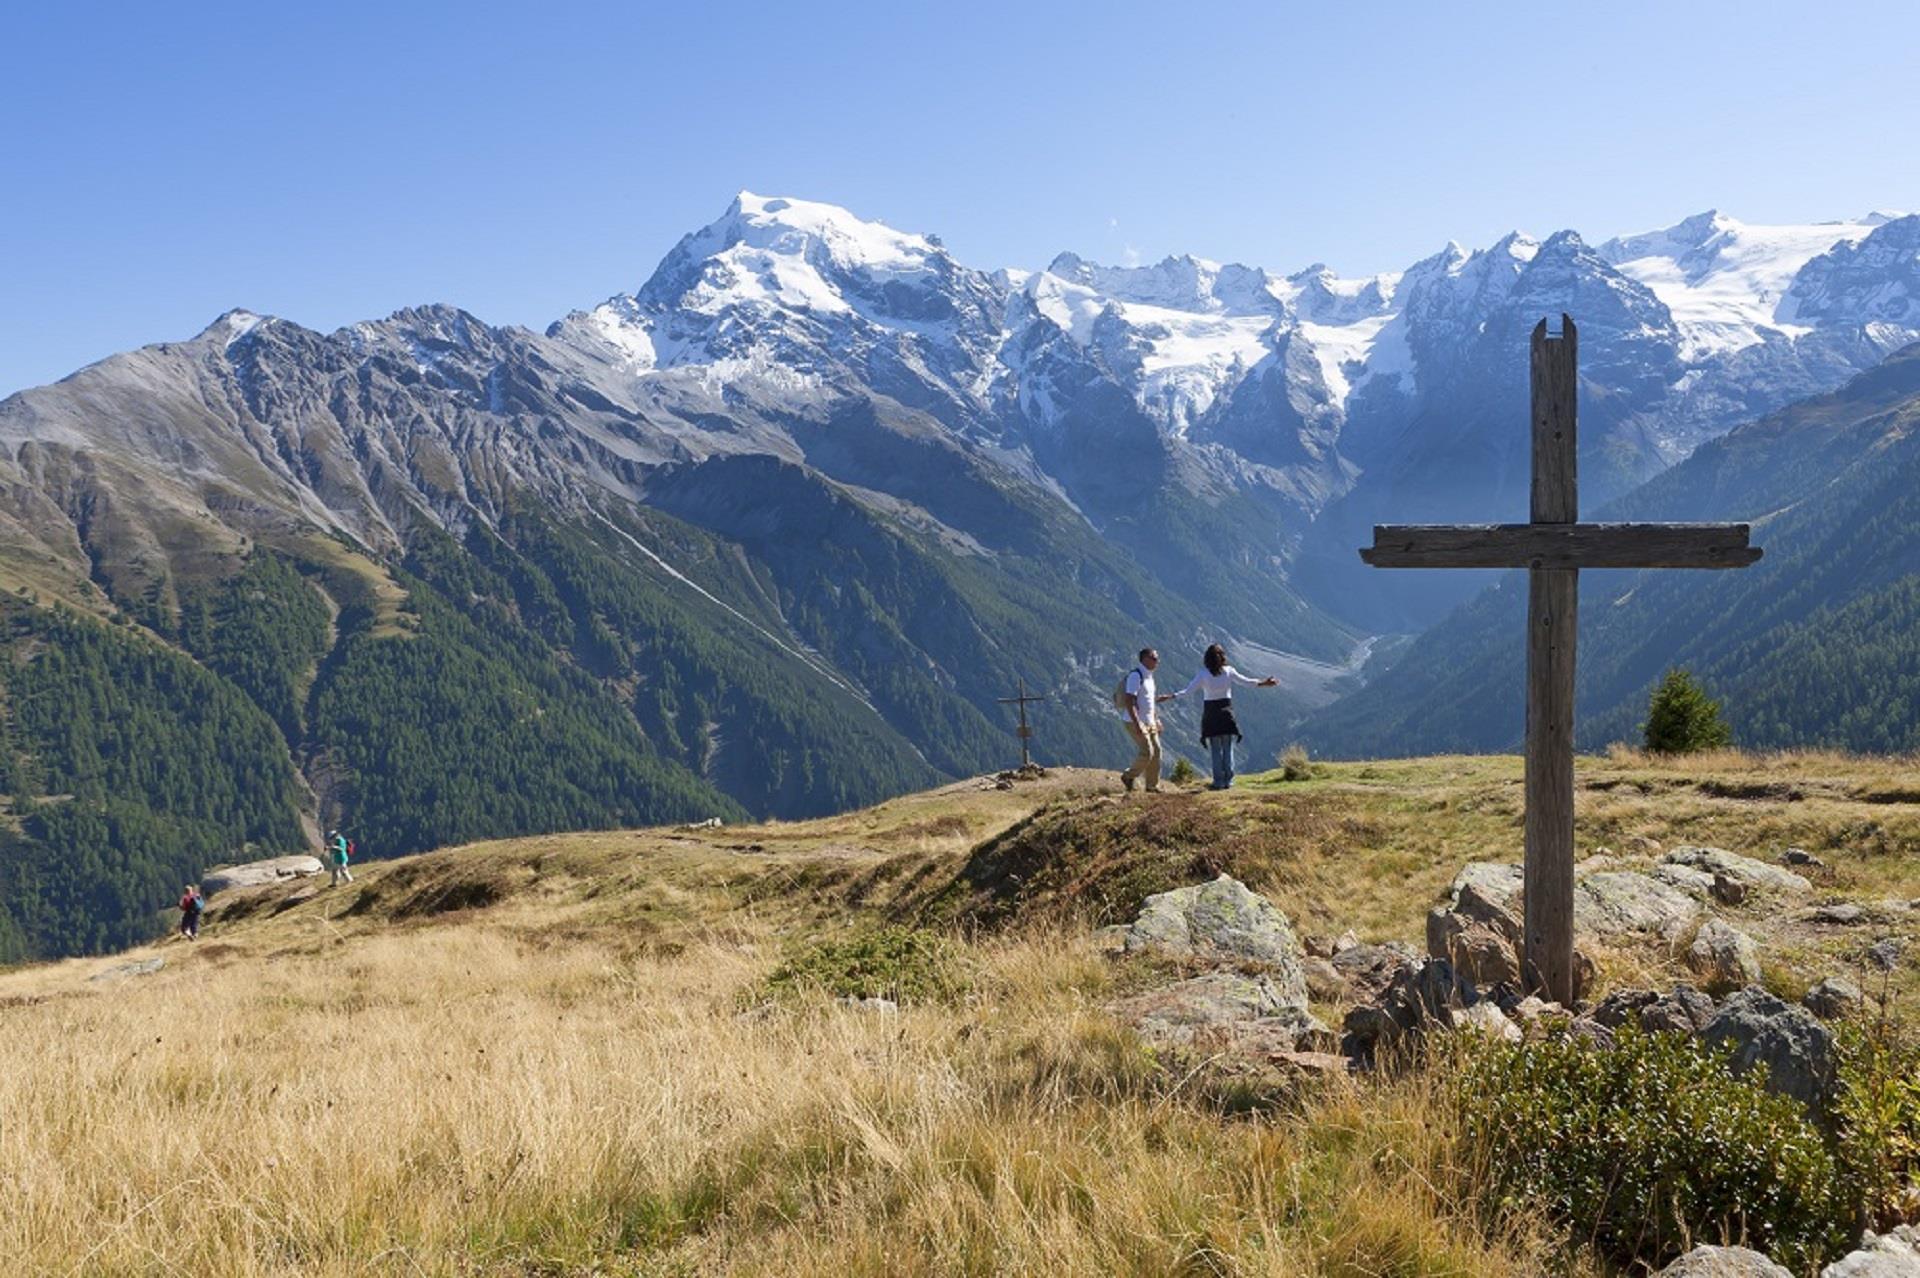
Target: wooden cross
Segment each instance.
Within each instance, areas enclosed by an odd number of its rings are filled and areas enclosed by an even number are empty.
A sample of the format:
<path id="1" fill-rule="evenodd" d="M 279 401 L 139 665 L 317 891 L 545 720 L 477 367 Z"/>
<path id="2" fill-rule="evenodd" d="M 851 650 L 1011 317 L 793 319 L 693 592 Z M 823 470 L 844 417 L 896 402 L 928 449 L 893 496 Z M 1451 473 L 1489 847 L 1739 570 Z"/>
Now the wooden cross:
<path id="1" fill-rule="evenodd" d="M 1025 691 L 1023 678 L 1018 683 L 1018 695 L 1014 697 L 996 699 L 1001 704 L 1017 704 L 1019 709 L 1019 719 L 1018 734 L 1021 744 L 1023 769 L 1031 766 L 1029 744 L 1033 733 L 1027 722 L 1025 706 L 1029 703 L 1037 703 L 1047 700 L 1044 696 L 1029 696 Z"/>
<path id="2" fill-rule="evenodd" d="M 1543 318 L 1531 337 L 1531 522 L 1524 524 L 1375 526 L 1373 547 L 1359 552 L 1371 566 L 1395 568 L 1528 568 L 1529 574 L 1525 756 L 1524 956 L 1527 982 L 1568 1007 L 1574 1002 L 1573 912 L 1574 892 L 1573 732 L 1578 569 L 1582 568 L 1740 568 L 1757 561 L 1763 552 L 1750 544 L 1747 524 L 1583 524 L 1578 522 L 1576 451 L 1577 332 L 1571 317 L 1563 315 L 1561 336 L 1552 339 Z"/>

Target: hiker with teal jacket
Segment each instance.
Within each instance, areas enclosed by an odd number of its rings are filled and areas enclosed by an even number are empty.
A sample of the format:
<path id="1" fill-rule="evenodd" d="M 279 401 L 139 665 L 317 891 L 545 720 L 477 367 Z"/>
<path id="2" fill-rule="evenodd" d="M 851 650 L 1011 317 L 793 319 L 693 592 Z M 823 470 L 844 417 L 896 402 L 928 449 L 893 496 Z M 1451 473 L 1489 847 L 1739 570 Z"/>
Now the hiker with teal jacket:
<path id="1" fill-rule="evenodd" d="M 350 884 L 353 880 L 349 867 L 351 852 L 351 844 L 343 834 L 336 830 L 329 832 L 327 843 L 327 859 L 332 871 L 331 886 L 337 886 L 343 882 Z"/>

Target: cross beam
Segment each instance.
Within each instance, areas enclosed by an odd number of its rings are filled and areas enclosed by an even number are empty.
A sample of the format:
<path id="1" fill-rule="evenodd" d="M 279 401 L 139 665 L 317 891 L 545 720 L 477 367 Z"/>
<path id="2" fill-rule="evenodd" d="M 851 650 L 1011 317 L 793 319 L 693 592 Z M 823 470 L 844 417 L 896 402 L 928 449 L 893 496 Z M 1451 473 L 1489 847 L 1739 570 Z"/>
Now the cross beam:
<path id="1" fill-rule="evenodd" d="M 1366 562 L 1377 567 L 1528 568 L 1739 568 L 1759 560 L 1762 551 L 1749 545 L 1748 524 L 1529 523 L 1494 525 L 1376 525 L 1374 546 L 1359 552 Z"/>
<path id="2" fill-rule="evenodd" d="M 1526 568 L 1529 572 L 1525 792 L 1524 962 L 1527 982 L 1569 1007 L 1576 997 L 1573 941 L 1574 851 L 1573 766 L 1574 665 L 1579 568 L 1740 568 L 1761 558 L 1745 524 L 1583 524 L 1578 522 L 1576 413 L 1578 332 L 1570 317 L 1563 315 L 1561 337 L 1550 338 L 1543 319 L 1531 335 L 1531 520 L 1528 524 L 1376 526 L 1374 545 L 1359 552 L 1364 561 L 1376 567 L 1433 568 Z"/>

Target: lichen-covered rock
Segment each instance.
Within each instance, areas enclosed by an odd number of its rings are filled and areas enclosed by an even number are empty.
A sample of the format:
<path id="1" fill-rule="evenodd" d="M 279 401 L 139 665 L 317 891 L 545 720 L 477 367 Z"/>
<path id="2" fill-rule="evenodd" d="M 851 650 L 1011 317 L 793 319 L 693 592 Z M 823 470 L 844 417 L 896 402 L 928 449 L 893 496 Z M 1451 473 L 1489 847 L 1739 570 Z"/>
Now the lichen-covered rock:
<path id="1" fill-rule="evenodd" d="M 1831 1033 L 1805 1008 L 1788 1004 L 1761 988 L 1746 989 L 1730 997 L 1701 1032 L 1701 1038 L 1710 1043 L 1730 1043 L 1733 1047 L 1732 1066 L 1737 1073 L 1764 1069 L 1766 1085 L 1773 1091 L 1796 1098 L 1811 1107 L 1820 1106 L 1833 1082 L 1833 1043 Z"/>
<path id="2" fill-rule="evenodd" d="M 1220 962 L 1250 962 L 1264 965 L 1287 1003 L 1303 1007 L 1308 998 L 1303 969 L 1304 950 L 1287 916 L 1271 902 L 1224 873 L 1214 881 L 1149 896 L 1128 932 L 1125 947 L 1128 952 L 1148 951 Z"/>
<path id="3" fill-rule="evenodd" d="M 1716 877 L 1709 872 L 1685 865 L 1662 863 L 1652 867 L 1648 872 L 1653 877 L 1698 897 L 1705 897 L 1712 891 Z"/>
<path id="4" fill-rule="evenodd" d="M 1700 913 L 1697 901 L 1685 891 L 1636 871 L 1607 871 L 1580 880 L 1575 887 L 1575 929 L 1607 938 L 1650 935 L 1672 940 Z"/>
<path id="5" fill-rule="evenodd" d="M 1761 1253 L 1742 1247 L 1702 1245 L 1694 1248 L 1659 1271 L 1659 1278 L 1795 1278 L 1791 1271 L 1777 1264 Z"/>
<path id="6" fill-rule="evenodd" d="M 1809 989 L 1802 999 L 1802 1005 L 1822 1019 L 1837 1019 L 1848 1015 L 1859 1009 L 1865 998 L 1858 984 L 1843 975 L 1826 977 Z"/>
<path id="7" fill-rule="evenodd" d="M 1912 1225 L 1903 1225 L 1880 1235 L 1869 1233 L 1863 1237 L 1861 1247 L 1821 1270 L 1821 1278 L 1920 1278 L 1920 1229 Z"/>
<path id="8" fill-rule="evenodd" d="M 1674 849 L 1663 858 L 1669 864 L 1694 868 L 1711 875 L 1723 875 L 1751 889 L 1768 889 L 1793 892 L 1804 892 L 1811 889 L 1811 883 L 1801 875 L 1768 863 L 1717 848 L 1700 846 L 1683 846 Z"/>
<path id="9" fill-rule="evenodd" d="M 1758 950 L 1752 939 L 1738 929 L 1719 919 L 1709 919 L 1700 928 L 1686 955 L 1687 966 L 1704 981 L 1709 991 L 1726 991 L 1744 987 L 1757 981 L 1761 975 Z"/>
<path id="10" fill-rule="evenodd" d="M 1115 1007 L 1116 1013 L 1151 1037 L 1185 1039 L 1193 1028 L 1261 1018 L 1301 1007 L 1298 1002 L 1289 1000 L 1269 979 L 1232 972 L 1212 972 L 1125 999 Z"/>
<path id="11" fill-rule="evenodd" d="M 293 855 L 262 860 L 205 872 L 199 883 L 203 896 L 210 899 L 218 893 L 244 887 L 262 886 L 295 878 L 318 875 L 325 870 L 318 858 L 308 855 Z"/>

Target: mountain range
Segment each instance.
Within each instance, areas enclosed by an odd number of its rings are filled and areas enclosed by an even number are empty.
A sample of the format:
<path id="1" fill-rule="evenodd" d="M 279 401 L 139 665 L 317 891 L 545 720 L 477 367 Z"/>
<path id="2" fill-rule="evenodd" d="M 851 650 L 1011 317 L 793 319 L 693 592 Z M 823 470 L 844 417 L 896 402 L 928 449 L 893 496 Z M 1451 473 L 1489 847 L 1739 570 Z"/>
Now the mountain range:
<path id="1" fill-rule="evenodd" d="M 492 834 L 736 814 L 813 815 L 1001 764 L 1012 748 L 1002 698 L 1021 681 L 1054 699 L 1037 712 L 1042 758 L 1095 761 L 1119 752 L 1106 690 L 1148 641 L 1178 659 L 1215 637 L 1284 686 L 1247 718 L 1251 753 L 1270 754 L 1300 718 L 1353 688 L 1380 635 L 1423 629 L 1483 585 L 1474 573 L 1390 579 L 1353 556 L 1373 522 L 1500 518 L 1524 507 L 1525 334 L 1540 316 L 1572 312 L 1582 323 L 1582 482 L 1591 504 L 1622 497 L 1741 422 L 1834 390 L 1920 337 L 1920 217 L 1879 215 L 1811 226 L 1761 227 L 1706 213 L 1662 231 L 1590 245 L 1573 231 L 1441 251 L 1397 273 L 1350 280 L 1318 265 L 1286 275 L 1183 256 L 1145 267 L 1105 267 L 1066 253 L 1038 272 L 964 266 L 934 236 L 901 232 L 829 205 L 741 194 L 715 222 L 683 238 L 641 286 L 531 332 L 433 304 L 326 333 L 236 309 L 190 340 L 143 347 L 0 402 L 0 568 L 13 659 L 5 671 L 8 823 L 0 849 L 0 953 L 97 948 L 152 927 L 150 907 L 205 863 L 302 843 L 320 822 L 346 822 L 377 855 Z"/>

